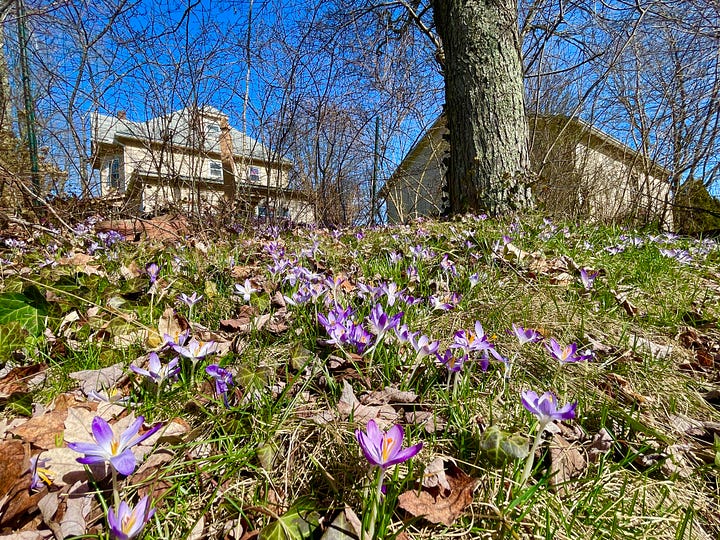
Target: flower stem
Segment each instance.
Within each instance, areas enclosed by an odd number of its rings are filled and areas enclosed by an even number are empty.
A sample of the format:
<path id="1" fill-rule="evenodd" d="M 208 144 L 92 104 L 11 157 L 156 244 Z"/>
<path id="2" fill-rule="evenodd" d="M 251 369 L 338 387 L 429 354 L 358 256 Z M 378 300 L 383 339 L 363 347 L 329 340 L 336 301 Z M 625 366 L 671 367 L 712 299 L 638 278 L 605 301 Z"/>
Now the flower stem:
<path id="1" fill-rule="evenodd" d="M 116 511 L 118 511 L 120 504 L 120 498 L 119 489 L 118 485 L 117 472 L 114 466 L 110 465 L 111 470 L 112 480 L 113 499 Z"/>
<path id="2" fill-rule="evenodd" d="M 545 426 L 544 424 L 539 424 L 537 433 L 534 440 L 532 447 L 530 451 L 524 468 L 523 475 L 520 481 L 520 485 L 522 486 L 526 483 L 532 472 L 533 467 L 534 463 L 535 453 L 539 446 L 542 440 L 542 434 L 544 430 Z"/>
<path id="3" fill-rule="evenodd" d="M 371 505 L 372 505 L 370 518 L 367 529 L 368 537 L 373 539 L 375 536 L 375 528 L 379 510 L 382 503 L 382 488 L 384 479 L 385 471 L 384 467 L 378 467 L 375 491 L 371 500 Z"/>

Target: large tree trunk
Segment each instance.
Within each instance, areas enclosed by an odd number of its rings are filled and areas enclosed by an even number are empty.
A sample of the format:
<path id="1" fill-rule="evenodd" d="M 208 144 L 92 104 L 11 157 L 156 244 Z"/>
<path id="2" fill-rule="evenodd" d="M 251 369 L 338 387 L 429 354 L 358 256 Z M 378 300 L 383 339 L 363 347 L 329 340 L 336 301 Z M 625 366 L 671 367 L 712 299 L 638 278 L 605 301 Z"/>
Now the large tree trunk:
<path id="1" fill-rule="evenodd" d="M 524 93 L 517 21 L 517 6 L 514 0 L 433 0 L 435 25 L 443 43 L 446 108 L 451 148 L 447 176 L 450 213 L 483 212 L 498 214 L 529 206 L 531 200 L 526 175 L 529 163 L 527 143 L 528 131 L 524 107 Z"/>

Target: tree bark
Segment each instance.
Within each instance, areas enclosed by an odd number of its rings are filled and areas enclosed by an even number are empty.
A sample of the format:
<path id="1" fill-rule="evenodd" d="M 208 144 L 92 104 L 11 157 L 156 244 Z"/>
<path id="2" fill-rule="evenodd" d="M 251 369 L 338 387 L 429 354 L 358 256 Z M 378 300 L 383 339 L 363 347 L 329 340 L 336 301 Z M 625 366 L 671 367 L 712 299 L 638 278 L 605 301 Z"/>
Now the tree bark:
<path id="1" fill-rule="evenodd" d="M 451 148 L 447 174 L 450 212 L 454 214 L 469 212 L 488 212 L 494 216 L 530 206 L 531 200 L 526 174 L 529 168 L 528 129 L 524 107 L 524 92 L 517 20 L 517 3 L 512 0 L 433 0 L 435 25 L 443 44 L 446 109 Z"/>

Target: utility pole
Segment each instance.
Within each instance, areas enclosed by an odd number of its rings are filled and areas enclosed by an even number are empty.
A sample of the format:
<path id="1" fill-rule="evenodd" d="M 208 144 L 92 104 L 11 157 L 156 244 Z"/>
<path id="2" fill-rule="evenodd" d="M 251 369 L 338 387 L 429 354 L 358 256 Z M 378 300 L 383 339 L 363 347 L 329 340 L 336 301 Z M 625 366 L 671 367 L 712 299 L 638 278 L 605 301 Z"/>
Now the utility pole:
<path id="1" fill-rule="evenodd" d="M 379 117 L 376 117 L 375 128 L 374 151 L 374 156 L 373 169 L 371 183 L 371 191 L 370 214 L 369 225 L 372 226 L 376 224 L 375 218 L 376 216 L 376 204 L 377 206 L 376 196 L 377 178 L 379 153 Z"/>
<path id="2" fill-rule="evenodd" d="M 28 43 L 26 26 L 25 22 L 26 16 L 23 0 L 16 0 L 18 27 L 19 58 L 20 63 L 25 113 L 25 124 L 28 148 L 31 162 L 31 172 L 34 194 L 40 197 L 39 167 L 37 141 L 35 127 L 35 123 L 34 104 L 32 94 L 27 49 Z"/>

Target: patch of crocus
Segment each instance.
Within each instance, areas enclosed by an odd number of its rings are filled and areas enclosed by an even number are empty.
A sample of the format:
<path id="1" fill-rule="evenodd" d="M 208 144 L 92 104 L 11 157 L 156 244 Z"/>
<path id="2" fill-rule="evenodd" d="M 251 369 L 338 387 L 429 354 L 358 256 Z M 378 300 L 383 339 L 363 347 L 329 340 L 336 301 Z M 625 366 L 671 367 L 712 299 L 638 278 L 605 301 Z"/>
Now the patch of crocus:
<path id="1" fill-rule="evenodd" d="M 229 405 L 227 393 L 234 384 L 232 374 L 227 370 L 215 364 L 213 364 L 206 367 L 206 373 L 215 380 L 215 391 L 218 396 L 222 396 L 225 406 L 228 407 Z"/>
<path id="2" fill-rule="evenodd" d="M 163 334 L 163 348 L 171 348 L 176 345 L 181 346 L 185 344 L 190 337 L 190 330 L 188 329 L 184 331 L 178 331 L 171 335 L 167 333 Z"/>
<path id="3" fill-rule="evenodd" d="M 532 471 L 534 460 L 534 455 L 542 440 L 542 433 L 549 424 L 555 421 L 560 421 L 569 420 L 575 417 L 575 412 L 578 402 L 568 403 L 558 408 L 557 397 L 551 392 L 546 392 L 540 396 L 535 391 L 523 391 L 521 394 L 521 401 L 524 407 L 536 417 L 539 423 L 536 435 L 531 449 L 526 462 L 521 481 L 521 485 L 525 483 L 529 477 Z"/>
<path id="4" fill-rule="evenodd" d="M 249 302 L 253 293 L 258 292 L 258 290 L 253 287 L 251 282 L 249 279 L 245 279 L 244 284 L 235 284 L 234 287 L 237 294 L 243 297 L 243 299 L 246 303 Z"/>
<path id="5" fill-rule="evenodd" d="M 590 291 L 593 288 L 595 280 L 598 276 L 598 272 L 590 273 L 583 267 L 580 271 L 580 277 L 582 284 L 586 291 Z"/>
<path id="6" fill-rule="evenodd" d="M 42 489 L 46 486 L 52 485 L 53 479 L 53 474 L 47 467 L 49 459 L 40 458 L 40 453 L 30 458 L 30 465 L 31 479 L 30 490 L 34 491 L 38 491 Z"/>
<path id="7" fill-rule="evenodd" d="M 521 346 L 530 343 L 535 343 L 541 340 L 542 338 L 539 333 L 535 330 L 530 328 L 525 328 L 514 323 L 512 325 L 512 330 L 518 341 Z"/>
<path id="8" fill-rule="evenodd" d="M 173 379 L 178 375 L 180 368 L 177 357 L 164 366 L 162 364 L 157 353 L 151 352 L 148 356 L 148 369 L 146 370 L 134 365 L 130 365 L 130 369 L 135 373 L 151 380 L 159 386 L 161 386 L 165 380 Z"/>
<path id="9" fill-rule="evenodd" d="M 550 338 L 545 344 L 546 349 L 551 356 L 552 357 L 562 363 L 573 363 L 592 359 L 592 354 L 582 354 L 577 352 L 577 345 L 573 343 L 564 347 L 559 344 L 554 338 Z"/>
<path id="10" fill-rule="evenodd" d="M 471 289 L 478 285 L 480 281 L 480 278 L 478 273 L 474 273 L 468 277 L 470 286 Z"/>
<path id="11" fill-rule="evenodd" d="M 417 332 L 411 332 L 407 325 L 400 325 L 394 329 L 395 334 L 398 340 L 402 344 L 409 343 L 411 339 Z"/>
<path id="12" fill-rule="evenodd" d="M 110 533 L 115 540 L 130 540 L 137 537 L 149 520 L 155 514 L 155 509 L 149 509 L 150 500 L 148 496 L 144 496 L 138 503 L 135 508 L 131 508 L 125 501 L 120 502 L 117 509 L 109 508 L 107 517 Z"/>
<path id="13" fill-rule="evenodd" d="M 160 266 L 153 262 L 146 265 L 145 270 L 151 283 L 155 283 L 159 277 L 160 271 Z"/>
<path id="14" fill-rule="evenodd" d="M 163 424 L 157 424 L 142 435 L 137 435 L 144 421 L 144 416 L 139 416 L 119 437 L 102 417 L 96 416 L 92 422 L 91 429 L 95 443 L 78 442 L 74 443 L 68 443 L 69 448 L 86 456 L 76 459 L 81 464 L 91 464 L 103 462 L 109 462 L 117 472 L 126 476 L 132 474 L 136 467 L 136 460 L 131 448 L 145 440 L 161 428 Z"/>
<path id="15" fill-rule="evenodd" d="M 381 431 L 373 419 L 367 422 L 366 433 L 359 429 L 355 431 L 356 438 L 366 459 L 373 465 L 385 469 L 393 465 L 405 462 L 419 453 L 423 446 L 422 442 L 407 448 L 402 448 L 404 436 L 404 431 L 401 425 L 394 425 L 386 432 Z"/>

